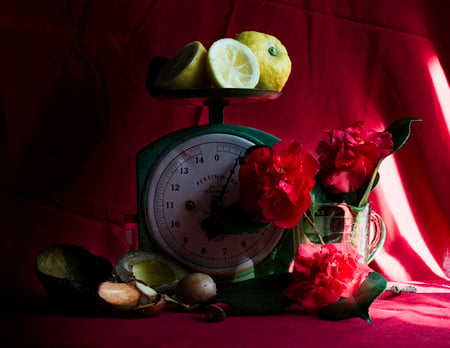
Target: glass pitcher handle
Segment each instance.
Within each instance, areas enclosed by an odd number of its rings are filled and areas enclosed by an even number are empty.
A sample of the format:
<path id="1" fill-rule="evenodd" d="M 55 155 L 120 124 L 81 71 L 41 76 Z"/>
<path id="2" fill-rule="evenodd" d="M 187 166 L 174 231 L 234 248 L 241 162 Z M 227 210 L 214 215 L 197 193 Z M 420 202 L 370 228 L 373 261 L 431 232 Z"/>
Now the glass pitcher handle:
<path id="1" fill-rule="evenodd" d="M 386 235 L 386 230 L 384 222 L 380 215 L 372 211 L 370 218 L 370 227 L 374 229 L 373 235 L 370 241 L 369 248 L 368 258 L 367 263 L 370 263 L 374 258 L 383 245 L 385 241 Z"/>

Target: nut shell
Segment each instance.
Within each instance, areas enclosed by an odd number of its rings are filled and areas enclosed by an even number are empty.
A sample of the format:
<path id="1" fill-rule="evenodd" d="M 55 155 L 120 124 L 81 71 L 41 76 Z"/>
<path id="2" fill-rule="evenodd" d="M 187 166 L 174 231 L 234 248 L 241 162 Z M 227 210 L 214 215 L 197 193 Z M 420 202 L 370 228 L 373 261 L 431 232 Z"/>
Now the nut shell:
<path id="1" fill-rule="evenodd" d="M 225 320 L 227 316 L 225 311 L 224 310 L 224 309 L 217 305 L 213 304 L 207 306 L 205 314 L 205 321 L 216 322 Z"/>
<path id="2" fill-rule="evenodd" d="M 141 249 L 128 252 L 120 256 L 117 262 L 115 269 L 116 274 L 122 282 L 130 282 L 136 278 L 133 272 L 133 269 L 137 264 L 151 262 L 156 262 L 167 267 L 171 273 L 171 281 L 158 284 L 146 284 L 158 292 L 169 292 L 174 290 L 179 281 L 190 272 L 183 266 L 171 259 L 165 256 L 149 250 Z"/>
<path id="3" fill-rule="evenodd" d="M 163 296 L 158 295 L 158 298 L 154 301 L 156 302 L 151 302 L 144 305 L 140 305 L 133 309 L 128 312 L 128 316 L 129 315 L 133 317 L 152 317 L 157 315 L 165 309 L 166 303 Z"/>

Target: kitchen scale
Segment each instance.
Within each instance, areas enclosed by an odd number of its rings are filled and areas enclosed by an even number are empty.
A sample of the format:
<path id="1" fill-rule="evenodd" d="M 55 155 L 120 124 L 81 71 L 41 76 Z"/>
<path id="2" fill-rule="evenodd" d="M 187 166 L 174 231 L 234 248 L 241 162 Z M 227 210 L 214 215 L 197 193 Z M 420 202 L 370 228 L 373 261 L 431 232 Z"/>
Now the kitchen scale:
<path id="1" fill-rule="evenodd" d="M 276 99 L 282 94 L 275 91 L 256 89 L 239 89 L 217 88 L 181 90 L 159 90 L 154 88 L 153 80 L 166 58 L 156 58 L 150 63 L 146 86 L 152 97 L 164 102 L 209 108 L 209 124 L 179 130 L 162 137 L 141 150 L 136 156 L 137 177 L 139 248 L 164 254 L 192 271 L 208 273 L 218 282 L 233 282 L 268 274 L 287 271 L 295 253 L 294 235 L 292 230 L 284 230 L 270 224 L 255 232 L 212 235 L 202 227 L 204 221 L 219 209 L 239 201 L 239 184 L 238 180 L 239 160 L 250 147 L 260 145 L 271 147 L 280 141 L 277 137 L 253 128 L 224 124 L 224 110 L 227 105 L 266 102 Z"/>

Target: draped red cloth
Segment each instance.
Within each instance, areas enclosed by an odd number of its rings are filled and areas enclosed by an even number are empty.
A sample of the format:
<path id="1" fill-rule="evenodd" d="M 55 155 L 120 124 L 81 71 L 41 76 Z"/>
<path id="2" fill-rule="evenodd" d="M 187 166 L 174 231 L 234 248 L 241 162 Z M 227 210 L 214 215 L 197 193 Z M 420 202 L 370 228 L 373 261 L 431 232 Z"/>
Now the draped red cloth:
<path id="1" fill-rule="evenodd" d="M 450 93 L 448 82 L 450 71 L 450 6 L 447 1 L 411 0 L 348 1 L 328 0 L 237 0 L 45 1 L 7 1 L 0 2 L 0 241 L 3 259 L 1 292 L 9 305 L 46 303 L 45 295 L 34 272 L 36 254 L 49 245 L 60 243 L 78 244 L 114 262 L 127 248 L 123 232 L 123 217 L 137 212 L 135 158 L 137 152 L 151 142 L 168 133 L 207 122 L 207 110 L 170 104 L 153 99 L 145 89 L 146 69 L 153 56 L 170 57 L 188 42 L 199 40 L 208 48 L 215 40 L 247 30 L 266 32 L 278 37 L 286 46 L 292 61 L 292 72 L 281 97 L 274 101 L 260 104 L 232 105 L 225 109 L 225 122 L 260 129 L 281 138 L 295 138 L 312 154 L 327 129 L 342 128 L 360 119 L 380 131 L 401 117 L 416 117 L 423 120 L 412 124 L 412 134 L 405 146 L 382 164 L 380 183 L 371 196 L 375 209 L 384 219 L 388 230 L 385 245 L 371 266 L 391 281 L 438 281 L 446 285 L 450 274 Z M 287 316 L 287 326 L 295 331 L 297 318 Z M 267 325 L 272 319 L 259 318 L 254 327 Z M 112 319 L 107 323 L 114 329 L 126 324 L 119 324 Z M 168 324 L 171 314 L 164 314 L 160 320 Z M 390 321 L 402 321 L 401 317 L 387 315 Z M 404 303 L 414 305 L 414 294 Z M 448 297 L 438 307 L 449 306 Z M 176 320 L 182 326 L 189 319 Z M 53 330 L 42 328 L 48 335 Z M 302 316 L 301 325 L 308 321 Z"/>

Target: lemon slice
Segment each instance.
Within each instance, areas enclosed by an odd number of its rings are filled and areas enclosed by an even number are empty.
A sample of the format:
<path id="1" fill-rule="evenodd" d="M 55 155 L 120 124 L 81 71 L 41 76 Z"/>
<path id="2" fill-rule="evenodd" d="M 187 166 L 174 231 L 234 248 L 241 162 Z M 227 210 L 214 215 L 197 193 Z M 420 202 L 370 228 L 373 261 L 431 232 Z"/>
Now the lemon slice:
<path id="1" fill-rule="evenodd" d="M 210 83 L 206 66 L 207 52 L 202 43 L 198 41 L 195 41 L 188 44 L 180 50 L 162 67 L 155 80 L 155 86 L 164 89 L 185 89 L 204 88 L 209 87 Z"/>
<path id="2" fill-rule="evenodd" d="M 223 88 L 254 88 L 258 82 L 260 75 L 258 62 L 252 51 L 245 45 L 231 38 L 225 38 L 216 41 L 212 44 L 208 52 L 208 70 L 215 86 Z"/>

